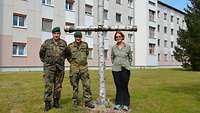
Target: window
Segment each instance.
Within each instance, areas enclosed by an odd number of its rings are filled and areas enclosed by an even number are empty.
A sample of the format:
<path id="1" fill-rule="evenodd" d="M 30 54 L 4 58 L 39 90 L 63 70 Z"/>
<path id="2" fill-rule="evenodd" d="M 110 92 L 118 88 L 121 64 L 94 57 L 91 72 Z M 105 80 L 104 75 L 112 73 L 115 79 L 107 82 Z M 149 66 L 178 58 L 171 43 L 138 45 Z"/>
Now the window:
<path id="1" fill-rule="evenodd" d="M 86 32 L 85 33 L 86 36 L 91 36 L 92 34 L 92 32 L 90 31 L 88 31 Z"/>
<path id="2" fill-rule="evenodd" d="M 128 0 L 128 7 L 133 8 L 133 0 Z"/>
<path id="3" fill-rule="evenodd" d="M 168 54 L 164 54 L 164 61 L 168 61 Z"/>
<path id="4" fill-rule="evenodd" d="M 116 14 L 116 22 L 121 22 L 121 14 L 117 13 Z"/>
<path id="5" fill-rule="evenodd" d="M 13 24 L 14 26 L 23 27 L 25 26 L 26 15 L 18 14 L 14 13 L 13 16 Z"/>
<path id="6" fill-rule="evenodd" d="M 108 10 L 104 9 L 104 13 L 103 14 L 104 20 L 107 20 L 108 18 Z"/>
<path id="7" fill-rule="evenodd" d="M 51 19 L 42 18 L 42 31 L 47 32 L 51 32 L 52 28 L 52 24 L 53 20 Z"/>
<path id="8" fill-rule="evenodd" d="M 160 25 L 158 25 L 157 31 L 160 32 Z"/>
<path id="9" fill-rule="evenodd" d="M 92 59 L 93 57 L 93 50 L 94 49 L 90 48 L 89 49 L 88 59 Z"/>
<path id="10" fill-rule="evenodd" d="M 155 53 L 155 44 L 149 43 L 149 53 L 150 55 L 154 55 Z"/>
<path id="11" fill-rule="evenodd" d="M 179 20 L 181 19 L 177 18 L 177 24 L 179 24 Z"/>
<path id="12" fill-rule="evenodd" d="M 158 53 L 158 61 L 160 61 L 160 53 Z"/>
<path id="13" fill-rule="evenodd" d="M 106 48 L 104 51 L 104 58 L 107 59 L 108 58 L 108 54 L 107 56 L 108 53 L 108 50 Z"/>
<path id="14" fill-rule="evenodd" d="M 149 0 L 149 4 L 155 6 L 156 4 L 154 2 L 150 1 Z"/>
<path id="15" fill-rule="evenodd" d="M 157 17 L 160 18 L 160 11 L 157 11 Z"/>
<path id="16" fill-rule="evenodd" d="M 174 55 L 171 55 L 171 61 L 174 61 Z"/>
<path id="17" fill-rule="evenodd" d="M 171 22 L 173 22 L 174 17 L 175 16 L 171 15 Z"/>
<path id="18" fill-rule="evenodd" d="M 86 3 L 85 8 L 85 14 L 88 15 L 92 16 L 92 6 L 91 5 L 87 5 Z"/>
<path id="19" fill-rule="evenodd" d="M 174 29 L 171 29 L 171 35 L 175 34 L 174 33 Z"/>
<path id="20" fill-rule="evenodd" d="M 171 48 L 174 48 L 174 43 L 175 42 L 171 41 Z"/>
<path id="21" fill-rule="evenodd" d="M 151 10 L 149 10 L 149 21 L 150 21 L 154 22 L 155 20 L 155 11 Z"/>
<path id="22" fill-rule="evenodd" d="M 167 20 L 167 13 L 164 13 L 164 20 Z"/>
<path id="23" fill-rule="evenodd" d="M 133 36 L 133 34 L 128 34 L 128 42 L 132 42 Z"/>
<path id="24" fill-rule="evenodd" d="M 42 0 L 42 3 L 46 5 L 52 5 L 52 0 Z"/>
<path id="25" fill-rule="evenodd" d="M 73 10 L 73 2 L 68 2 L 70 1 L 66 0 L 66 2 L 65 6 L 66 10 Z"/>
<path id="26" fill-rule="evenodd" d="M 117 5 L 118 4 L 121 4 L 121 0 L 116 0 Z"/>
<path id="27" fill-rule="evenodd" d="M 150 26 L 149 27 L 149 38 L 155 38 L 155 28 Z"/>
<path id="28" fill-rule="evenodd" d="M 26 44 L 24 43 L 18 43 L 14 42 L 13 45 L 13 56 L 26 56 Z"/>
<path id="29" fill-rule="evenodd" d="M 65 26 L 74 27 L 74 23 L 66 22 L 65 21 Z M 73 32 L 66 32 L 66 34 L 73 34 Z"/>
<path id="30" fill-rule="evenodd" d="M 164 47 L 167 47 L 167 40 L 164 40 Z"/>
<path id="31" fill-rule="evenodd" d="M 167 32 L 167 27 L 165 25 L 164 30 L 165 35 Z"/>
<path id="32" fill-rule="evenodd" d="M 185 20 L 182 20 L 182 24 L 184 27 L 185 23 Z"/>
<path id="33" fill-rule="evenodd" d="M 129 25 L 133 25 L 133 17 L 129 16 L 128 17 L 128 23 Z"/>
<path id="34" fill-rule="evenodd" d="M 160 39 L 158 39 L 157 42 L 158 46 L 160 46 Z"/>
<path id="35" fill-rule="evenodd" d="M 103 35 L 106 39 L 107 37 L 107 32 L 105 31 L 103 31 Z"/>
<path id="36" fill-rule="evenodd" d="M 67 26 L 74 27 L 74 23 L 65 22 L 66 27 Z"/>

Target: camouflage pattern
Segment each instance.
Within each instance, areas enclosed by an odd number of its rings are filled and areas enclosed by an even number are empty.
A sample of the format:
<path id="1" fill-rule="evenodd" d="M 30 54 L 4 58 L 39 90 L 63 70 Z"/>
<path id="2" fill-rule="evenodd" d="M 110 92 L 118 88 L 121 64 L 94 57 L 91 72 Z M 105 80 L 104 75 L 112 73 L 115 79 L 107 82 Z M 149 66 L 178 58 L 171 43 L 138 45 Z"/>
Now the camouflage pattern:
<path id="1" fill-rule="evenodd" d="M 87 43 L 82 41 L 79 45 L 74 42 L 70 43 L 68 46 L 68 48 L 71 54 L 70 54 L 67 58 L 70 64 L 70 82 L 73 88 L 73 97 L 72 97 L 74 104 L 78 104 L 76 103 L 80 100 L 78 100 L 78 96 L 79 80 L 83 81 L 82 82 L 83 88 L 83 93 L 84 101 L 86 102 L 90 102 L 92 99 L 92 94 L 90 88 L 90 82 L 88 70 L 87 59 L 88 53 L 89 55 L 88 45 Z"/>
<path id="2" fill-rule="evenodd" d="M 57 42 L 56 43 L 53 39 L 49 39 L 45 41 L 41 46 L 39 54 L 40 58 L 44 65 L 44 74 L 43 79 L 44 77 L 45 86 L 44 101 L 51 101 L 53 97 L 55 99 L 60 99 L 62 84 L 64 76 L 65 60 L 67 56 L 67 43 L 63 40 L 61 39 Z"/>
<path id="3" fill-rule="evenodd" d="M 54 100 L 57 99 L 59 100 L 61 95 L 62 81 L 63 83 L 64 75 L 64 70 L 51 70 L 51 66 L 47 67 L 44 67 L 44 74 L 43 76 L 45 85 L 44 100 L 45 101 L 52 101 L 52 97 Z"/>

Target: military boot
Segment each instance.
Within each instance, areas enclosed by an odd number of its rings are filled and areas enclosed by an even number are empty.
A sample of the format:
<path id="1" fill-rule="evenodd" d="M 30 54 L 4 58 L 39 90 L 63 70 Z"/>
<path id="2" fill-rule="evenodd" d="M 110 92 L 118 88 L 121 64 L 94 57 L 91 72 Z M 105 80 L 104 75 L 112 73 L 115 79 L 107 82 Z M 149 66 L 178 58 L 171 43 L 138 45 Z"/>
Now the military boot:
<path id="1" fill-rule="evenodd" d="M 85 102 L 85 107 L 93 109 L 94 107 L 95 109 L 95 105 L 90 101 L 89 102 Z"/>
<path id="2" fill-rule="evenodd" d="M 57 108 L 61 108 L 61 106 L 59 102 L 59 99 L 55 99 L 54 98 L 53 107 Z"/>
<path id="3" fill-rule="evenodd" d="M 45 101 L 44 113 L 45 112 L 46 112 L 50 110 L 51 108 L 51 102 L 49 101 Z"/>

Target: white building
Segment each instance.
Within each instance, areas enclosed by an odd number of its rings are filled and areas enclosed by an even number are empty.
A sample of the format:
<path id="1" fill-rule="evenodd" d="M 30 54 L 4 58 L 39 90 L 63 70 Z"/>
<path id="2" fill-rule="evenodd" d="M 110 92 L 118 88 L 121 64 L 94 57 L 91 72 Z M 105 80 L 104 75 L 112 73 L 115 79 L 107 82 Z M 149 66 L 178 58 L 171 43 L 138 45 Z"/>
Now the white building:
<path id="1" fill-rule="evenodd" d="M 144 67 L 148 67 L 148 66 L 152 67 L 167 66 L 180 66 L 180 62 L 179 64 L 174 58 L 173 52 L 174 50 L 174 46 L 177 45 L 176 40 L 178 38 L 177 34 L 177 30 L 179 30 L 179 27 L 185 29 L 186 29 L 186 27 L 184 21 L 184 12 L 181 11 L 175 8 L 160 1 L 156 0 L 136 0 L 135 3 L 135 22 L 138 27 L 138 29 L 137 33 L 135 33 L 135 66 Z"/>
<path id="2" fill-rule="evenodd" d="M 96 0 L 0 0 L 0 71 L 34 70 L 41 69 L 42 65 L 38 54 L 41 43 L 45 40 L 51 37 L 51 31 L 52 27 L 60 26 L 63 29 L 65 25 L 76 26 L 83 26 L 98 25 L 98 5 Z M 125 42 L 131 44 L 134 59 L 133 64 L 137 66 L 147 67 L 145 66 L 177 65 L 176 61 L 169 57 L 173 57 L 171 45 L 176 45 L 176 39 L 177 37 L 176 32 L 179 27 L 184 27 L 181 22 L 183 21 L 184 13 L 168 5 L 156 0 L 104 0 L 104 25 L 138 25 L 138 31 L 135 35 L 134 32 L 125 32 Z M 83 40 L 89 43 L 90 52 L 88 60 L 89 62 L 89 66 L 98 66 L 98 52 L 97 33 L 93 32 L 84 32 Z M 114 32 L 104 32 L 105 40 L 105 49 L 106 65 L 111 67 L 110 56 L 110 49 L 114 43 L 114 39 L 113 38 Z M 62 38 L 66 40 L 68 44 L 74 40 L 73 33 L 66 33 L 62 29 Z M 172 14 L 174 18 L 174 22 L 169 22 Z M 167 27 L 167 33 L 163 33 L 163 27 Z M 164 12 L 167 13 L 166 20 L 163 19 Z M 173 35 L 170 35 L 171 29 L 173 29 Z M 176 17 L 180 24 L 176 24 Z M 159 24 L 160 32 L 157 33 Z M 158 17 L 158 12 L 160 12 L 160 17 Z M 166 47 L 162 46 L 167 43 Z M 158 46 L 158 38 L 159 42 L 160 46 Z M 66 64 L 68 66 L 67 61 Z"/>

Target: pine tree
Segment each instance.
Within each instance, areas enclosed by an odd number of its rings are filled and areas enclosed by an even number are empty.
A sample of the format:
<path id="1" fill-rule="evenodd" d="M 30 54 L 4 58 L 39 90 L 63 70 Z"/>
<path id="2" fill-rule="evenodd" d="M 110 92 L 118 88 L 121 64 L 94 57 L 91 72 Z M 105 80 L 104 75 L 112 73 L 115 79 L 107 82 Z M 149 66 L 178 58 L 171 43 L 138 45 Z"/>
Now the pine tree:
<path id="1" fill-rule="evenodd" d="M 187 29 L 185 30 L 181 29 L 178 31 L 178 35 L 179 37 L 177 40 L 177 44 L 179 45 L 175 47 L 174 55 L 176 60 L 183 63 L 183 67 L 187 68 L 190 67 L 195 71 L 200 71 L 200 0 L 189 0 L 191 3 L 190 7 L 188 4 L 187 9 L 185 9 L 186 14 L 185 15 L 185 20 L 187 27 Z"/>

